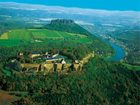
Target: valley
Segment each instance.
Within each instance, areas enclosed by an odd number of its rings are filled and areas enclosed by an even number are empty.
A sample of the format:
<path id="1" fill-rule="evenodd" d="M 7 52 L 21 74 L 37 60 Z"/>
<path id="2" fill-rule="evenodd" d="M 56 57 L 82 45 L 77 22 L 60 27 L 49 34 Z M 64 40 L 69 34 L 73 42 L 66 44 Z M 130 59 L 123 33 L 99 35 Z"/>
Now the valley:
<path id="1" fill-rule="evenodd" d="M 93 26 L 87 25 L 89 26 L 82 26 L 90 32 L 96 35 L 97 35 L 97 37 L 101 38 L 104 42 L 109 43 L 114 49 L 116 53 L 117 54 L 112 57 L 115 58 L 116 56 L 116 59 L 121 58 L 118 60 L 120 60 L 131 65 L 131 66 L 135 65 L 133 66 L 139 66 L 139 41 L 140 43 L 139 39 L 140 35 L 139 32 L 139 28 L 136 24 L 136 26 L 127 26 L 129 27 L 123 26 L 120 27 L 116 26 L 103 26 L 101 25 Z"/>
<path id="2" fill-rule="evenodd" d="M 9 2 L 0 2 L 0 105 L 73 105 L 139 105 L 140 101 L 140 82 L 139 49 L 139 22 L 138 11 L 116 11 L 92 9 L 62 7 L 60 6 L 48 6 L 40 5 Z"/>

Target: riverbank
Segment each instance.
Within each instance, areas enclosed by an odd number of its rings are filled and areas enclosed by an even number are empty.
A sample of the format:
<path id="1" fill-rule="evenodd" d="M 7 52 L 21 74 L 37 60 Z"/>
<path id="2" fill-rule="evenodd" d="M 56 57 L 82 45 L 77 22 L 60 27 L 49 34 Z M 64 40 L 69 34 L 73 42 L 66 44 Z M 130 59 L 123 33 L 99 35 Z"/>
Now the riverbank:
<path id="1" fill-rule="evenodd" d="M 111 56 L 106 57 L 105 59 L 106 61 L 117 62 L 122 61 L 122 65 L 126 67 L 130 70 L 133 70 L 140 71 L 140 66 L 136 65 L 135 66 L 127 63 L 125 61 L 124 63 L 124 58 L 127 56 L 128 52 L 127 53 L 128 48 L 127 50 L 126 46 L 122 45 L 124 44 L 120 45 L 122 44 L 116 41 L 112 42 L 113 41 L 107 40 L 102 38 L 102 40 L 110 45 L 111 45 L 112 49 L 113 47 L 114 52 L 115 53 Z"/>
<path id="2" fill-rule="evenodd" d="M 127 54 L 127 51 L 126 53 L 125 48 L 120 45 L 118 45 L 120 44 L 116 42 L 113 38 L 109 40 L 99 35 L 94 34 L 96 35 L 96 37 L 100 38 L 103 42 L 111 46 L 114 51 L 113 50 L 114 54 L 111 55 L 104 58 L 106 61 L 118 62 L 123 60 Z"/>

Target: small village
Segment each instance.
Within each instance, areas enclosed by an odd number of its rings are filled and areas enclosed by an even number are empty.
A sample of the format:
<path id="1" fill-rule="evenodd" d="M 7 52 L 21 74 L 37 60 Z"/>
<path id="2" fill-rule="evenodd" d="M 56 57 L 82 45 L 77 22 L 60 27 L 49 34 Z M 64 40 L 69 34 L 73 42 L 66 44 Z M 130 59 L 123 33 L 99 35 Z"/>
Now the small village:
<path id="1" fill-rule="evenodd" d="M 83 67 L 84 64 L 87 63 L 90 58 L 94 57 L 94 52 L 93 52 L 89 54 L 84 58 L 81 60 L 77 60 L 71 61 L 73 60 L 69 59 L 65 56 L 59 54 L 59 52 L 55 53 L 51 53 L 47 52 L 43 53 L 33 52 L 25 55 L 23 52 L 19 52 L 15 58 L 11 59 L 10 60 L 10 65 L 7 66 L 11 69 L 16 69 L 12 67 L 14 67 L 17 66 L 18 63 L 18 69 L 20 69 L 22 72 L 27 73 L 33 73 L 37 72 L 50 73 L 56 72 L 61 73 L 67 73 L 73 71 L 81 71 Z M 23 62 L 23 58 L 26 56 L 27 59 L 28 57 L 28 61 L 24 62 L 26 61 Z M 13 66 L 14 65 L 16 66 Z"/>

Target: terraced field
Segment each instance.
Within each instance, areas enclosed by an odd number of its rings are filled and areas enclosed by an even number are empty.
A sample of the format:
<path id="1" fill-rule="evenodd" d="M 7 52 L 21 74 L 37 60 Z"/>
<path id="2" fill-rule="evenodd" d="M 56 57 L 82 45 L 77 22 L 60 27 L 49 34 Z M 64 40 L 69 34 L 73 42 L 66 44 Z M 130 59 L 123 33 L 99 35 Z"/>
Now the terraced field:
<path id="1" fill-rule="evenodd" d="M 71 33 L 66 32 L 56 31 L 45 29 L 23 29 L 19 30 L 10 30 L 9 32 L 5 33 L 0 36 L 0 46 L 7 46 L 11 45 L 12 46 L 21 44 L 22 42 L 26 43 L 24 42 L 32 42 L 38 40 L 42 42 L 48 42 L 53 40 L 54 41 L 64 41 L 62 40 L 68 41 L 82 43 L 87 43 L 91 42 L 91 40 L 88 36 L 79 34 Z"/>

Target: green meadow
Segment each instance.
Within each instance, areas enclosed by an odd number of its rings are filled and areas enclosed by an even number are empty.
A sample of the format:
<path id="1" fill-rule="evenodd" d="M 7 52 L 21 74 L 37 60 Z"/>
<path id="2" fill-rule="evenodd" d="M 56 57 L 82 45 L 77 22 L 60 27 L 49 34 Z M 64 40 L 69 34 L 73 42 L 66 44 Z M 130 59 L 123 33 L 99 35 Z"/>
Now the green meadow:
<path id="1" fill-rule="evenodd" d="M 28 42 L 33 42 L 37 43 L 38 42 L 42 42 L 46 43 L 52 41 L 68 41 L 80 43 L 88 43 L 92 42 L 92 39 L 85 35 L 78 34 L 65 32 L 51 30 L 45 29 L 21 29 L 19 30 L 12 30 L 8 31 L 5 35 L 5 33 L 1 35 L 0 40 L 0 46 L 14 46 L 18 45 Z"/>

